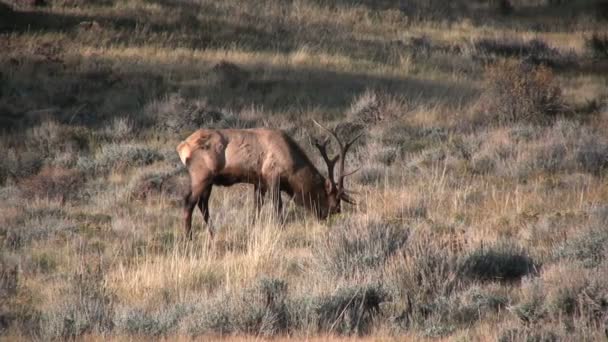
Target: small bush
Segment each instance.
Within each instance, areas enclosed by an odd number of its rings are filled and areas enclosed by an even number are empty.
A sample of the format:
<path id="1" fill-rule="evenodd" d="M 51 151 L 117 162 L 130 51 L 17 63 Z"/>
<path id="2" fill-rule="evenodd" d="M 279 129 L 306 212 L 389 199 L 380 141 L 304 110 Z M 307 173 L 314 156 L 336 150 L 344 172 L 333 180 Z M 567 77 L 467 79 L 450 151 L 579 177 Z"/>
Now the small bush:
<path id="1" fill-rule="evenodd" d="M 165 98 L 154 102 L 145 109 L 147 116 L 157 129 L 172 133 L 189 133 L 202 127 L 209 128 L 233 128 L 241 125 L 237 117 L 232 113 L 224 113 L 214 109 L 209 106 L 206 100 L 189 101 L 178 94 L 172 94 Z"/>
<path id="2" fill-rule="evenodd" d="M 130 140 L 133 138 L 134 130 L 134 122 L 127 117 L 117 117 L 112 120 L 103 130 L 104 136 L 109 140 L 113 142 L 120 142 Z"/>
<path id="3" fill-rule="evenodd" d="M 357 97 L 353 99 L 349 110 L 346 115 L 348 120 L 354 124 L 364 127 L 368 127 L 376 125 L 382 122 L 388 122 L 402 116 L 409 108 L 408 104 L 402 99 L 390 95 L 389 93 L 381 91 L 376 91 L 368 89 Z"/>
<path id="4" fill-rule="evenodd" d="M 565 316 L 576 317 L 582 317 L 587 320 L 594 321 L 601 321 L 608 313 L 608 285 L 606 275 L 608 270 L 605 264 L 593 269 L 582 268 L 579 262 L 561 262 L 543 272 L 542 276 L 548 311 L 554 319 L 559 319 Z"/>
<path id="5" fill-rule="evenodd" d="M 262 278 L 253 286 L 238 293 L 228 293 L 221 295 L 215 300 L 206 303 L 189 328 L 190 333 L 196 335 L 213 332 L 223 334 L 237 333 L 270 336 L 286 331 L 290 324 L 290 317 L 286 306 L 287 284 L 281 280 L 277 279 Z"/>
<path id="6" fill-rule="evenodd" d="M 382 105 L 380 96 L 374 91 L 368 90 L 354 100 L 347 115 L 353 121 L 364 125 L 373 124 L 383 120 Z"/>
<path id="7" fill-rule="evenodd" d="M 448 297 L 442 296 L 436 298 L 422 307 L 428 318 L 417 322 L 423 329 L 425 335 L 431 337 L 436 337 L 448 335 L 459 327 L 470 326 L 487 315 L 494 313 L 506 306 L 508 299 L 505 295 L 501 294 L 494 290 L 487 290 L 474 286 L 462 292 L 455 293 Z"/>
<path id="8" fill-rule="evenodd" d="M 532 141 L 520 142 L 513 151 L 518 153 L 511 153 L 508 159 L 502 163 L 503 167 L 497 169 L 505 171 L 509 174 L 525 180 L 532 173 L 539 171 L 554 173 L 566 171 L 572 172 L 581 171 L 600 176 L 608 167 L 608 140 L 601 134 L 594 129 L 571 121 L 559 120 L 553 125 L 544 129 L 539 129 L 539 133 Z"/>
<path id="9" fill-rule="evenodd" d="M 171 195 L 176 198 L 182 196 L 187 192 L 186 185 L 181 183 L 176 179 L 176 175 L 184 171 L 180 165 L 179 167 L 158 170 L 144 171 L 133 177 L 126 188 L 127 194 L 131 199 L 142 200 L 149 198 L 153 196 L 165 193 Z"/>
<path id="10" fill-rule="evenodd" d="M 182 319 L 192 311 L 190 307 L 182 304 L 178 304 L 170 307 L 165 307 L 151 314 L 140 309 L 131 309 L 121 315 L 117 315 L 116 322 L 117 328 L 130 334 L 134 334 L 152 336 L 165 336 L 176 331 Z"/>
<path id="11" fill-rule="evenodd" d="M 517 342 L 521 341 L 532 342 L 559 342 L 565 340 L 562 336 L 553 331 L 542 328 L 539 332 L 539 329 L 535 327 L 536 328 L 518 328 L 506 329 L 501 332 L 498 338 L 498 342 Z M 571 333 L 567 338 L 572 338 Z"/>
<path id="12" fill-rule="evenodd" d="M 335 225 L 321 241 L 321 245 L 317 247 L 316 257 L 319 266 L 330 274 L 338 276 L 351 276 L 380 267 L 406 243 L 408 236 L 408 229 L 391 224 L 379 222 L 360 223 L 351 219 L 342 221 Z"/>
<path id="13" fill-rule="evenodd" d="M 374 185 L 379 183 L 384 177 L 384 172 L 382 169 L 375 167 L 366 167 L 358 171 L 356 178 L 357 182 L 364 185 Z"/>
<path id="14" fill-rule="evenodd" d="M 10 147 L 7 152 L 4 158 L 0 161 L 0 184 L 4 184 L 8 178 L 12 178 L 13 180 L 17 180 L 34 175 L 41 169 L 44 163 L 44 159 L 41 154 L 33 151 L 19 151 Z"/>
<path id="15" fill-rule="evenodd" d="M 63 151 L 74 151 L 85 150 L 89 148 L 90 131 L 83 127 L 77 126 L 64 125 L 51 121 L 46 121 L 30 129 L 26 133 L 28 149 L 33 149 L 43 157 L 47 158 L 51 157 L 57 153 Z"/>
<path id="16" fill-rule="evenodd" d="M 65 214 L 62 210 L 45 208 L 36 210 L 27 210 L 25 214 L 3 226 L 0 226 L 0 235 L 3 239 L 4 246 L 11 249 L 19 249 L 32 242 L 47 239 L 58 234 L 65 236 L 72 234 L 78 229 L 75 223 L 67 219 Z"/>
<path id="17" fill-rule="evenodd" d="M 158 161 L 163 160 L 163 155 L 157 151 L 146 146 L 131 144 L 111 144 L 104 145 L 94 159 L 86 158 L 79 159 L 76 166 L 81 170 L 86 173 L 103 174 L 115 170 L 119 170 L 131 167 L 148 165 Z"/>
<path id="18" fill-rule="evenodd" d="M 518 279 L 534 271 L 536 267 L 536 265 L 523 249 L 512 244 L 503 242 L 496 245 L 484 248 L 483 246 L 470 252 L 468 255 L 464 256 L 460 266 L 460 273 L 469 278 L 479 280 L 497 280 L 506 281 Z"/>
<path id="19" fill-rule="evenodd" d="M 338 137 L 345 142 L 349 141 L 353 139 L 357 136 L 363 133 L 364 127 L 362 124 L 345 121 L 347 122 L 342 122 L 337 125 L 334 130 Z M 354 144 L 353 149 L 360 145 L 365 144 L 365 134 L 356 140 L 358 141 Z"/>
<path id="20" fill-rule="evenodd" d="M 435 323 L 441 323 L 446 311 L 446 299 L 450 297 L 461 288 L 462 282 L 457 275 L 457 259 L 451 248 L 441 245 L 440 240 L 436 236 L 423 233 L 419 233 L 409 238 L 407 245 L 389 267 L 390 276 L 388 281 L 390 285 L 394 300 L 401 309 L 395 324 L 401 329 L 409 330 L 412 326 L 417 327 L 428 328 Z"/>
<path id="21" fill-rule="evenodd" d="M 41 321 L 40 334 L 43 339 L 66 339 L 79 337 L 88 333 L 94 333 L 105 334 L 111 332 L 114 328 L 114 297 L 104 280 L 104 273 L 100 266 L 85 269 L 74 274 L 71 280 L 70 286 L 64 302 L 53 310 L 44 314 Z"/>
<path id="22" fill-rule="evenodd" d="M 547 313 L 547 308 L 545 302 L 545 296 L 541 282 L 535 280 L 524 283 L 522 291 L 523 298 L 518 304 L 510 308 L 511 312 L 524 324 L 533 324 L 537 323 L 546 317 Z"/>
<path id="23" fill-rule="evenodd" d="M 375 161 L 376 161 L 384 165 L 389 166 L 394 163 L 398 156 L 398 152 L 397 149 L 391 148 L 383 148 L 378 151 L 376 151 L 374 157 Z"/>
<path id="24" fill-rule="evenodd" d="M 585 135 L 578 143 L 576 147 L 575 156 L 577 162 L 583 170 L 598 175 L 608 167 L 608 144 L 603 137 L 592 134 L 589 135 Z"/>
<path id="25" fill-rule="evenodd" d="M 519 62 L 503 61 L 487 68 L 486 73 L 486 90 L 480 99 L 480 107 L 481 113 L 501 124 L 510 124 L 522 121 L 535 122 L 542 122 L 562 112 L 563 104 L 561 89 L 552 72 L 546 67 L 535 67 Z"/>
<path id="26" fill-rule="evenodd" d="M 587 48 L 594 57 L 604 59 L 608 59 L 608 34 L 595 33 L 585 39 L 585 44 Z"/>
<path id="27" fill-rule="evenodd" d="M 290 314 L 295 327 L 311 329 L 313 333 L 336 333 L 346 335 L 356 334 L 361 335 L 368 333 L 372 325 L 374 318 L 380 311 L 380 304 L 389 299 L 388 293 L 380 284 L 366 284 L 351 286 L 343 286 L 337 289 L 333 294 L 316 297 L 305 297 L 297 298 L 289 302 Z"/>
<path id="28" fill-rule="evenodd" d="M 484 289 L 474 286 L 465 291 L 462 297 L 463 306 L 472 308 L 470 311 L 479 313 L 497 311 L 507 306 L 508 300 L 509 300 L 507 296 L 491 289 Z"/>
<path id="29" fill-rule="evenodd" d="M 78 171 L 55 167 L 45 166 L 37 175 L 26 178 L 19 182 L 18 186 L 22 193 L 27 198 L 48 198 L 57 199 L 63 202 L 78 198 L 79 193 L 78 191 L 84 182 L 84 178 Z"/>
<path id="30" fill-rule="evenodd" d="M 562 244 L 556 248 L 555 254 L 557 258 L 566 258 L 574 260 L 578 260 L 582 262 L 584 266 L 589 268 L 597 266 L 608 257 L 608 227 L 604 224 L 602 225 L 590 227 L 580 232 L 572 238 L 567 240 Z"/>
<path id="31" fill-rule="evenodd" d="M 0 266 L 0 298 L 8 298 L 15 295 L 17 291 L 19 283 L 19 269 L 17 265 L 12 266 L 2 260 L 1 259 Z"/>

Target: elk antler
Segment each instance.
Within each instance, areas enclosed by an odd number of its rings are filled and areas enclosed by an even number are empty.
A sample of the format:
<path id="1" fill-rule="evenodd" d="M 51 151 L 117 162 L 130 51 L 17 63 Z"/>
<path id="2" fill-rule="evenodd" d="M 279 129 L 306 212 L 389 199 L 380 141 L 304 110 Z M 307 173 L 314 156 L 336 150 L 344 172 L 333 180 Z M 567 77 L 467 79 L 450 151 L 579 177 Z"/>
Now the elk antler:
<path id="1" fill-rule="evenodd" d="M 327 148 L 329 141 L 328 137 L 323 143 L 321 143 L 315 139 L 314 144 L 316 146 L 325 162 L 327 166 L 328 172 L 328 178 L 334 187 L 338 186 L 337 185 L 334 178 L 334 167 L 337 162 L 339 157 L 338 155 L 333 158 L 329 158 L 327 152 Z"/>
<path id="2" fill-rule="evenodd" d="M 313 119 L 313 122 L 318 126 L 332 135 L 336 140 L 340 148 L 340 153 L 334 160 L 339 157 L 340 162 L 338 172 L 338 176 L 337 189 L 341 199 L 345 200 L 347 203 L 354 204 L 354 200 L 347 194 L 344 188 L 344 178 L 353 174 L 359 170 L 357 169 L 346 174 L 344 173 L 345 167 L 346 154 L 352 145 L 363 135 L 362 133 L 358 135 L 345 144 L 339 139 L 335 132 L 322 125 Z M 324 151 L 321 153 L 327 164 L 327 156 L 325 147 L 328 141 L 327 139 L 322 146 Z M 336 184 L 333 180 L 333 174 L 331 178 L 335 185 Z M 333 164 L 331 169 L 333 173 Z M 333 163 L 335 164 L 335 160 Z M 329 162 L 328 167 L 329 169 Z"/>

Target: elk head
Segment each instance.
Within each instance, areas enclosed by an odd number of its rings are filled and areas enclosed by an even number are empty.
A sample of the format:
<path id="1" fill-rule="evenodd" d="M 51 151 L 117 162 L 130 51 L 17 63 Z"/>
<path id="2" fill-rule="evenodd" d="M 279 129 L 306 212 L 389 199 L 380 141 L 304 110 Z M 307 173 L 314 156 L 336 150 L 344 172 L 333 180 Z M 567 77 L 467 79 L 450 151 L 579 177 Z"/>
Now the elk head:
<path id="1" fill-rule="evenodd" d="M 330 138 L 326 138 L 323 142 L 315 141 L 314 144 L 319 151 L 326 164 L 328 172 L 328 177 L 325 182 L 325 189 L 327 197 L 327 210 L 324 210 L 318 214 L 324 218 L 330 215 L 341 212 L 341 201 L 354 205 L 356 204 L 355 200 L 350 196 L 344 186 L 344 179 L 358 171 L 358 169 L 345 174 L 345 166 L 346 154 L 355 141 L 360 138 L 362 134 L 356 136 L 345 144 L 339 139 L 335 132 L 313 120 L 314 123 L 334 137 L 339 145 L 339 154 L 332 158 L 328 157 L 327 148 Z M 334 171 L 335 167 L 338 162 L 338 182 L 334 177 L 335 173 Z"/>

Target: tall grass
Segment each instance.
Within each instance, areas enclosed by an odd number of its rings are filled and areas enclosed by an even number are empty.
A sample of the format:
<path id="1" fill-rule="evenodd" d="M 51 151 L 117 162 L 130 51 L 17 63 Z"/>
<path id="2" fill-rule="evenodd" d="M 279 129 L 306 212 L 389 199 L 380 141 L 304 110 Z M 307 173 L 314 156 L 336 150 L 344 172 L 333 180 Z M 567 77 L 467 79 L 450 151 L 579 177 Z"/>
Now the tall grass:
<path id="1" fill-rule="evenodd" d="M 605 54 L 601 5 L 534 1 L 484 2 L 446 1 L 180 1 L 53 1 L 43 8 L 12 0 L 0 8 L 0 245 L 0 339 L 231 340 L 271 339 L 341 340 L 340 335 L 382 340 L 602 340 L 608 315 L 606 279 L 606 170 L 608 166 Z M 318 135 L 311 118 L 328 123 L 344 138 L 363 132 L 347 162 L 347 169 L 362 168 L 345 182 L 359 203 L 322 222 L 284 198 L 284 217 L 278 218 L 269 202 L 254 221 L 252 186 L 214 187 L 209 206 L 215 237 L 212 241 L 198 209 L 194 216 L 194 240 L 184 239 L 181 202 L 191 182 L 175 151 L 176 144 L 197 128 L 276 128 L 286 130 L 319 166 L 324 165 L 308 138 Z"/>

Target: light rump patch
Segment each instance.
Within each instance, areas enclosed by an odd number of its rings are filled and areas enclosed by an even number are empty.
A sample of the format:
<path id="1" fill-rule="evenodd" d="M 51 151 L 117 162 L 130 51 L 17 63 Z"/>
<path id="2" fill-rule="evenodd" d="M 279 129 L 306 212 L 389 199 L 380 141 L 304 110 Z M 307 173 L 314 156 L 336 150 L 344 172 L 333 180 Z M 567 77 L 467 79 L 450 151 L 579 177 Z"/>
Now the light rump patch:
<path id="1" fill-rule="evenodd" d="M 190 146 L 186 141 L 182 141 L 177 147 L 176 149 L 183 164 L 187 166 L 187 163 L 190 157 L 191 157 L 192 149 Z"/>

